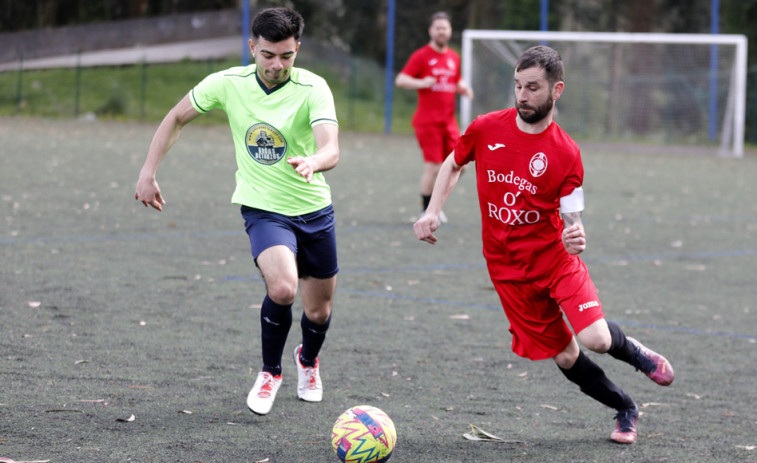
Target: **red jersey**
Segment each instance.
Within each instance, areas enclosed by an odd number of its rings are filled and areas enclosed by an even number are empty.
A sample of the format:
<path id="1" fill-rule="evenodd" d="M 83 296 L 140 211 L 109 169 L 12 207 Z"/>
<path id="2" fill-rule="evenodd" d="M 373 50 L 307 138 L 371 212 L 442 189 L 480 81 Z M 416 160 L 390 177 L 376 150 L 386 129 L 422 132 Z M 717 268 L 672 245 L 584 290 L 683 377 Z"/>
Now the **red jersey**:
<path id="1" fill-rule="evenodd" d="M 414 126 L 419 124 L 450 121 L 455 119 L 455 111 L 457 83 L 461 79 L 460 66 L 460 58 L 457 52 L 449 48 L 444 53 L 440 53 L 433 49 L 429 44 L 413 52 L 401 72 L 414 78 L 422 78 L 433 75 L 438 81 L 430 88 L 418 89 L 418 105 L 412 121 Z"/>
<path id="2" fill-rule="evenodd" d="M 556 268 L 561 260 L 579 259 L 565 252 L 561 237 L 563 225 L 559 212 L 559 199 L 572 193 L 583 182 L 583 166 L 577 144 L 554 121 L 543 133 L 531 134 L 521 131 L 516 124 L 517 109 L 513 108 L 482 115 L 475 119 L 457 143 L 454 153 L 456 163 L 461 166 L 475 160 L 478 191 L 482 221 L 483 250 L 491 278 L 495 280 L 524 281 L 544 277 Z"/>

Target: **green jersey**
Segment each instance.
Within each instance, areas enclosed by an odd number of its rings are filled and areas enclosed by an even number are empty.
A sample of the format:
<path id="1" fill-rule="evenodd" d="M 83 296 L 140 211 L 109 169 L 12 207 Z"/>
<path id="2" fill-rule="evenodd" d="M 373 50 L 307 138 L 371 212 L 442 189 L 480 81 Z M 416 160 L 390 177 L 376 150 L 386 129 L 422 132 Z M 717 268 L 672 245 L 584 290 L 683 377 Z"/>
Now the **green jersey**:
<path id="1" fill-rule="evenodd" d="M 317 211 L 331 204 L 331 192 L 322 173 L 315 173 L 309 183 L 286 162 L 286 157 L 307 156 L 313 154 L 317 149 L 312 128 L 320 123 L 338 124 L 332 94 L 324 79 L 304 69 L 292 68 L 289 80 L 270 90 L 258 79 L 255 64 L 244 67 L 235 67 L 209 75 L 191 91 L 191 102 L 197 111 L 204 113 L 216 108 L 224 110 L 227 114 L 233 138 L 237 160 L 236 187 L 230 202 L 289 216 L 295 216 Z"/>

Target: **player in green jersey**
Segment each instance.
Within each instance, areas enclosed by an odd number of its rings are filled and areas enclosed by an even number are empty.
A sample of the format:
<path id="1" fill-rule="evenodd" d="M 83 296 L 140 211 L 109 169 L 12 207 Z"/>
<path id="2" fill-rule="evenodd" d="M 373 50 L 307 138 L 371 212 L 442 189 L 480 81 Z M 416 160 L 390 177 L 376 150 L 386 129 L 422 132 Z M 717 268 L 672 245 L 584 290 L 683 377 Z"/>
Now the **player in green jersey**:
<path id="1" fill-rule="evenodd" d="M 254 413 L 265 415 L 270 411 L 282 379 L 281 359 L 292 320 L 292 307 L 299 285 L 304 312 L 301 319 L 302 343 L 295 348 L 294 359 L 298 374 L 298 398 L 310 402 L 322 401 L 322 385 L 319 373 L 318 356 L 329 326 L 338 269 L 330 189 L 322 173 L 336 166 L 339 158 L 338 125 L 331 91 L 324 80 L 311 72 L 293 67 L 305 22 L 298 12 L 285 8 L 269 8 L 258 13 L 253 20 L 250 48 L 255 60 L 254 65 L 232 68 L 209 75 L 185 96 L 166 116 L 155 133 L 136 185 L 135 199 L 160 211 L 166 203 L 155 178 L 159 163 L 177 139 L 183 127 L 198 116 L 214 108 L 223 109 L 227 114 L 234 142 L 238 169 L 232 203 L 240 204 L 255 263 L 264 277 L 267 292 L 260 309 L 263 366 L 248 396 L 247 405 Z"/>

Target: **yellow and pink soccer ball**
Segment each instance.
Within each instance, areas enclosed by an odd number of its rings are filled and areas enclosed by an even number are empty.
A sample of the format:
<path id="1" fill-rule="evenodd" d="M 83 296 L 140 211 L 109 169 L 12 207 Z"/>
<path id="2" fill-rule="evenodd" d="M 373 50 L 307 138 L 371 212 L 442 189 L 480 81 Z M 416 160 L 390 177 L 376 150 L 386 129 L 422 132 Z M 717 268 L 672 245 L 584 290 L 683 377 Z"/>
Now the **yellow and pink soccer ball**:
<path id="1" fill-rule="evenodd" d="M 331 440 L 332 446 L 338 458 L 344 463 L 383 463 L 389 460 L 395 447 L 397 438 L 394 424 L 388 415 L 376 407 L 365 405 L 360 405 L 347 410 L 338 418 L 333 427 Z"/>

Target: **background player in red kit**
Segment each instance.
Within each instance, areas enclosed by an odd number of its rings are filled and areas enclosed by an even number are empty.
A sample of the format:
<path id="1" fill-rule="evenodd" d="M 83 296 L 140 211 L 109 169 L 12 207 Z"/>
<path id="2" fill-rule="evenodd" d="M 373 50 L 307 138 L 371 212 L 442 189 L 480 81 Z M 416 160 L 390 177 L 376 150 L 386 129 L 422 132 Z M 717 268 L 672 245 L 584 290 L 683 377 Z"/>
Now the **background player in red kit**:
<path id="1" fill-rule="evenodd" d="M 401 88 L 418 91 L 418 103 L 412 122 L 424 159 L 424 169 L 420 184 L 422 202 L 424 212 L 428 205 L 439 169 L 443 161 L 452 150 L 460 135 L 455 113 L 456 95 L 461 94 L 473 99 L 473 90 L 461 79 L 459 54 L 448 47 L 452 32 L 450 18 L 445 12 L 439 12 L 432 15 L 429 29 L 430 43 L 412 53 L 403 70 L 396 77 L 395 84 Z M 441 212 L 442 221 L 446 223 L 446 216 Z"/>
<path id="2" fill-rule="evenodd" d="M 562 59 L 556 51 L 546 46 L 536 46 L 526 51 L 515 66 L 515 93 L 517 107 L 481 115 L 471 124 L 441 168 L 427 212 L 414 226 L 417 238 L 433 244 L 438 240 L 433 234 L 439 225 L 439 211 L 458 180 L 463 166 L 475 160 L 482 225 L 483 250 L 490 276 L 499 295 L 510 324 L 513 351 L 520 356 L 535 360 L 552 358 L 565 376 L 590 397 L 616 410 L 616 426 L 611 435 L 612 440 L 621 443 L 635 443 L 638 410 L 634 401 L 608 378 L 600 367 L 582 352 L 577 341 L 594 352 L 605 353 L 630 364 L 660 385 L 669 385 L 674 379 L 673 369 L 667 360 L 626 335 L 615 323 L 606 321 L 595 287 L 583 262 L 578 256 L 587 246 L 581 216 L 583 208 L 583 167 L 578 146 L 553 120 L 554 108 L 564 89 Z M 563 313 L 575 332 L 575 337 L 563 318 Z"/>

